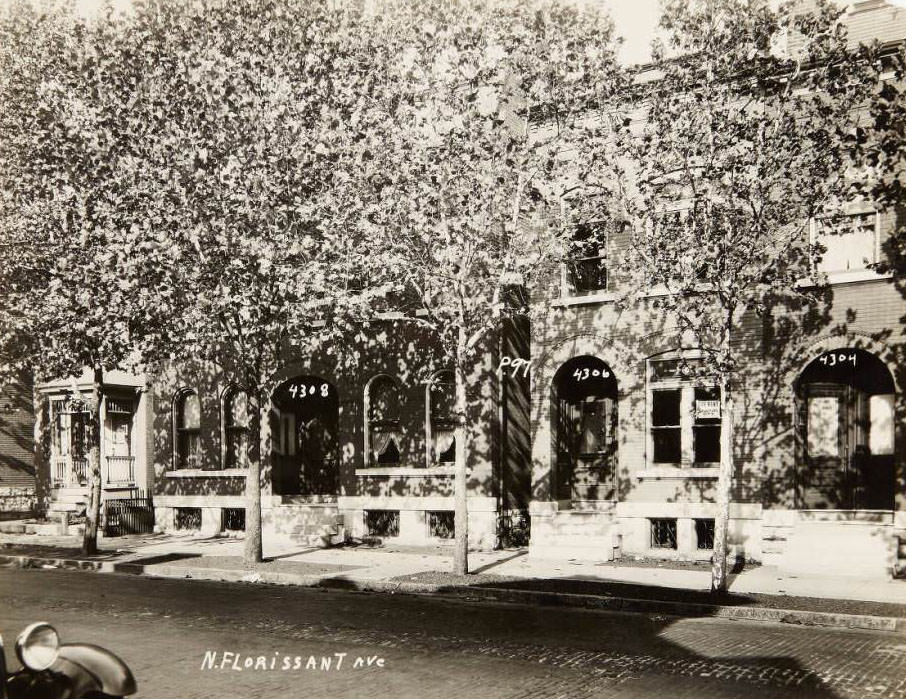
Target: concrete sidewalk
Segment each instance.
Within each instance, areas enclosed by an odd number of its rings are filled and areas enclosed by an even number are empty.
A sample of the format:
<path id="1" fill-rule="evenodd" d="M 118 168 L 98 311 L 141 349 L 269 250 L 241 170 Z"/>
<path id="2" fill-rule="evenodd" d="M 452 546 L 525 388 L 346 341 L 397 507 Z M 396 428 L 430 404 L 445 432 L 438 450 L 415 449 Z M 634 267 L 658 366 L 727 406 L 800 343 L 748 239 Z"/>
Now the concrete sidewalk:
<path id="1" fill-rule="evenodd" d="M 234 538 L 205 538 L 195 535 L 135 535 L 99 540 L 100 554 L 87 560 L 78 554 L 79 537 L 0 534 L 0 559 L 18 565 L 76 567 L 104 571 L 138 573 L 156 576 L 323 586 L 365 590 L 466 594 L 483 599 L 673 613 L 680 615 L 705 615 L 713 613 L 709 597 L 710 571 L 706 565 L 680 568 L 648 562 L 592 563 L 530 559 L 525 549 L 470 553 L 471 578 L 458 580 L 447 574 L 451 565 L 451 551 L 441 548 L 343 546 L 329 549 L 286 547 L 265 549 L 266 563 L 251 571 L 242 567 L 243 540 Z M 738 600 L 726 616 L 897 630 L 906 627 L 906 580 L 883 580 L 786 574 L 771 566 L 751 566 L 731 576 L 730 591 Z M 782 604 L 746 596 L 761 595 L 814 599 L 809 609 L 785 610 Z M 879 626 L 876 622 L 832 619 L 843 616 L 898 619 Z M 847 614 L 850 608 L 869 614 Z M 760 616 L 753 610 L 771 607 Z"/>

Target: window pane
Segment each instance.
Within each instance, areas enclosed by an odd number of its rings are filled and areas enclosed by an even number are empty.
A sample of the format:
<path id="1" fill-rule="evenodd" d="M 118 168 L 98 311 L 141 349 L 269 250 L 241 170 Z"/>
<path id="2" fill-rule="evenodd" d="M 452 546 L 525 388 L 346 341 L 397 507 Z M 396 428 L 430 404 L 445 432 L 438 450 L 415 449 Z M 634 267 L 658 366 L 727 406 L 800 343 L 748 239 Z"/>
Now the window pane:
<path id="1" fill-rule="evenodd" d="M 574 293 L 582 293 L 607 289 L 607 273 L 605 257 L 599 256 L 572 259 L 568 265 L 569 273 L 569 282 Z"/>
<path id="2" fill-rule="evenodd" d="M 654 447 L 653 461 L 656 463 L 679 463 L 681 460 L 681 431 L 679 427 L 673 428 L 656 428 L 652 430 L 652 435 Z"/>
<path id="3" fill-rule="evenodd" d="M 372 382 L 369 389 L 369 420 L 377 422 L 393 421 L 398 420 L 401 401 L 396 385 L 389 377 L 379 377 Z"/>
<path id="4" fill-rule="evenodd" d="M 697 463 L 704 463 L 711 462 L 716 463 L 720 461 L 720 439 L 721 429 L 719 425 L 715 426 L 709 425 L 696 425 L 693 430 L 694 450 L 694 461 Z"/>
<path id="5" fill-rule="evenodd" d="M 198 456 L 200 445 L 200 437 L 197 431 L 181 431 L 178 435 L 178 453 L 177 466 L 180 468 L 196 468 L 200 465 Z"/>
<path id="6" fill-rule="evenodd" d="M 666 426 L 678 426 L 680 422 L 680 397 L 681 393 L 680 389 L 670 389 L 668 390 L 654 390 L 652 393 L 652 424 L 655 427 Z"/>
<path id="7" fill-rule="evenodd" d="M 844 216 L 832 222 L 823 221 L 818 223 L 818 233 L 815 240 L 826 248 L 818 267 L 820 271 L 829 272 L 865 269 L 868 263 L 876 262 L 876 219 L 875 212 Z"/>
<path id="8" fill-rule="evenodd" d="M 227 426 L 247 426 L 247 397 L 243 391 L 232 391 L 228 396 L 226 403 L 225 417 Z"/>
<path id="9" fill-rule="evenodd" d="M 606 443 L 606 406 L 604 401 L 582 403 L 582 418 L 580 453 L 588 454 L 603 451 Z"/>
<path id="10" fill-rule="evenodd" d="M 835 457 L 840 455 L 839 425 L 840 421 L 840 399 L 836 396 L 813 396 L 808 399 L 807 418 L 807 443 L 808 453 L 810 457 L 825 456 Z"/>
<path id="11" fill-rule="evenodd" d="M 444 372 L 433 379 L 430 390 L 430 416 L 433 421 L 437 420 L 442 421 L 452 419 L 454 402 L 454 380 L 451 372 Z"/>
<path id="12" fill-rule="evenodd" d="M 180 419 L 179 426 L 183 428 L 196 429 L 200 427 L 200 402 L 197 394 L 192 393 L 184 395 L 181 402 Z"/>

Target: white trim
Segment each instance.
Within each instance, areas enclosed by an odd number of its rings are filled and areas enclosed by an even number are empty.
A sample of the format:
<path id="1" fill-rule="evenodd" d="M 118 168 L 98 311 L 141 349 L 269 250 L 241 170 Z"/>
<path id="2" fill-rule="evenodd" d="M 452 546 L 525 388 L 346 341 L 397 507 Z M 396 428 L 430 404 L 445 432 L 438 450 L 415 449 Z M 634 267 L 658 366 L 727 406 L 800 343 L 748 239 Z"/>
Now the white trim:
<path id="1" fill-rule="evenodd" d="M 169 470 L 164 473 L 165 477 L 170 478 L 186 478 L 209 477 L 245 477 L 249 471 L 244 468 L 235 468 L 233 469 L 189 469 Z"/>
<path id="2" fill-rule="evenodd" d="M 568 295 L 552 300 L 550 304 L 551 307 L 560 307 L 591 304 L 610 303 L 614 302 L 618 297 L 616 293 L 612 292 L 602 291 L 603 292 L 579 296 Z"/>
<path id="3" fill-rule="evenodd" d="M 665 466 L 667 467 L 653 467 L 646 469 L 635 471 L 632 476 L 639 480 L 648 478 L 659 479 L 715 479 L 719 477 L 719 467 L 690 467 L 686 468 Z"/>
<path id="4" fill-rule="evenodd" d="M 378 467 L 358 468 L 354 470 L 357 477 L 378 476 L 411 476 L 420 477 L 444 475 L 454 475 L 455 469 L 455 465 L 448 466 L 416 467 L 397 467 L 393 466 L 385 467 Z"/>

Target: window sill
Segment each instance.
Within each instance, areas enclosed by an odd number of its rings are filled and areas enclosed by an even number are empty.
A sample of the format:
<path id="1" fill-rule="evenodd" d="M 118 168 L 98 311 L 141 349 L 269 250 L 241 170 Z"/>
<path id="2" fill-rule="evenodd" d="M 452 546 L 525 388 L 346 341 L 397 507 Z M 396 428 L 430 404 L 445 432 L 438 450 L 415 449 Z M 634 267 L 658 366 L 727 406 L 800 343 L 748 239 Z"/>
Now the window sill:
<path id="1" fill-rule="evenodd" d="M 359 468 L 355 470 L 356 477 L 379 476 L 418 476 L 447 475 L 453 475 L 456 467 L 450 464 L 449 466 L 413 467 L 390 466 Z"/>
<path id="2" fill-rule="evenodd" d="M 888 273 L 884 274 L 868 269 L 862 269 L 858 270 L 854 270 L 834 272 L 827 272 L 828 283 L 833 285 L 869 281 L 877 281 L 886 279 L 890 279 L 892 275 Z"/>
<path id="3" fill-rule="evenodd" d="M 245 477 L 248 471 L 244 468 L 237 468 L 233 469 L 190 469 L 168 470 L 165 475 L 169 478 L 187 478 L 210 477 Z"/>
<path id="4" fill-rule="evenodd" d="M 719 477 L 719 467 L 687 467 L 683 468 L 666 466 L 668 467 L 653 467 L 634 472 L 634 477 L 639 480 L 649 478 L 655 479 L 660 478 L 693 479 L 715 479 Z"/>
<path id="5" fill-rule="evenodd" d="M 550 302 L 551 307 L 560 307 L 606 303 L 611 303 L 615 301 L 618 296 L 612 292 L 601 291 L 593 294 L 563 296 Z"/>
<path id="6" fill-rule="evenodd" d="M 882 281 L 890 279 L 894 276 L 890 273 L 883 273 L 868 269 L 831 272 L 826 272 L 827 283 L 831 285 L 839 285 L 853 283 L 872 281 Z M 804 279 L 797 283 L 799 287 L 808 288 L 815 286 L 810 280 Z"/>

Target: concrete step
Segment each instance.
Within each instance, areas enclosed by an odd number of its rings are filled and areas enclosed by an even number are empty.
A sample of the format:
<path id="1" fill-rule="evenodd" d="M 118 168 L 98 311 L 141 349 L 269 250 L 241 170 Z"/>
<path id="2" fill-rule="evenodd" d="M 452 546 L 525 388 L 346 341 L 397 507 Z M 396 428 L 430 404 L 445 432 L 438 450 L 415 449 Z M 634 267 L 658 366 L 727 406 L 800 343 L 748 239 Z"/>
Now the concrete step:
<path id="1" fill-rule="evenodd" d="M 783 572 L 806 575 L 810 574 L 889 579 L 892 575 L 896 557 L 896 541 L 891 527 L 869 521 L 848 520 L 828 521 L 806 519 L 797 523 L 792 529 L 779 565 Z"/>
<path id="2" fill-rule="evenodd" d="M 52 502 L 71 503 L 87 503 L 89 497 L 88 493 L 70 492 L 66 493 L 56 493 L 52 498 Z"/>
<path id="3" fill-rule="evenodd" d="M 75 512 L 77 513 L 84 512 L 86 508 L 86 503 L 70 502 L 61 502 L 57 501 L 55 502 L 51 502 L 48 507 L 48 513 Z"/>

